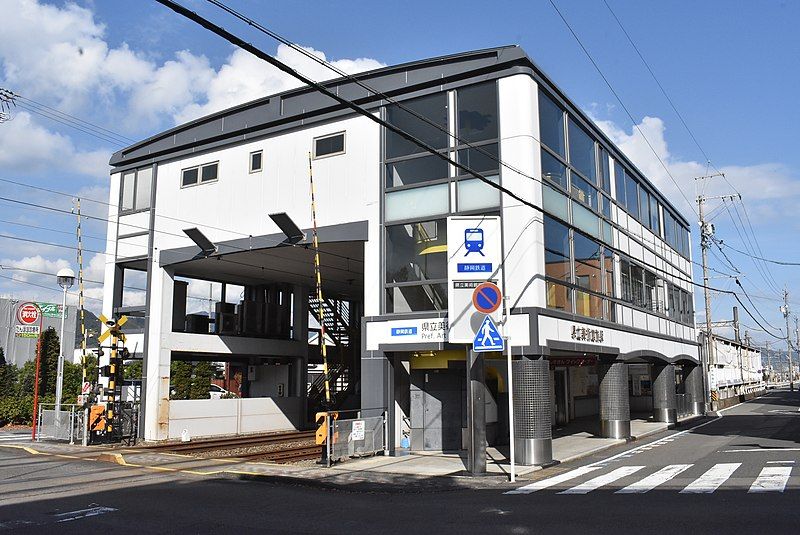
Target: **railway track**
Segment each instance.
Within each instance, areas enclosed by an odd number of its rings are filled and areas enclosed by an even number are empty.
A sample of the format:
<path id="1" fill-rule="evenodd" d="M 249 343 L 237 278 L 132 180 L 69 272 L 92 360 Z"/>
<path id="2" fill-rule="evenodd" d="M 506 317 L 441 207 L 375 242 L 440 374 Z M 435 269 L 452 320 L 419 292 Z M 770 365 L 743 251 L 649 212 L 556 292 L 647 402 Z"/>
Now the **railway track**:
<path id="1" fill-rule="evenodd" d="M 302 460 L 319 459 L 321 455 L 321 446 L 317 445 L 312 445 L 304 446 L 303 445 L 267 452 L 257 452 L 237 455 L 234 457 L 238 458 L 256 461 L 266 461 L 280 463 L 288 463 Z"/>
<path id="2" fill-rule="evenodd" d="M 157 444 L 141 446 L 143 450 L 187 453 L 191 454 L 218 450 L 222 451 L 247 447 L 254 447 L 298 442 L 313 439 L 315 435 L 313 431 L 298 431 L 223 438 L 201 440 L 184 443 Z M 260 455 L 265 455 L 272 452 L 261 452 Z M 231 457 L 241 457 L 241 455 L 231 455 Z M 286 448 L 287 452 L 293 448 Z"/>

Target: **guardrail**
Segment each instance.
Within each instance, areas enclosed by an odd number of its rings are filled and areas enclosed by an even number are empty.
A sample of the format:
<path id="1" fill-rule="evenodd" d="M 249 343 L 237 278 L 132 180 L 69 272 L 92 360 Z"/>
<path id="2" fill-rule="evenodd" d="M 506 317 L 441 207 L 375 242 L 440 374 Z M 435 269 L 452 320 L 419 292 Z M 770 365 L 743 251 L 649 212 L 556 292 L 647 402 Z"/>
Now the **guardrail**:
<path id="1" fill-rule="evenodd" d="M 330 467 L 333 462 L 354 457 L 373 455 L 386 449 L 388 441 L 387 412 L 382 408 L 379 416 L 362 417 L 362 413 L 367 410 L 360 410 L 330 411 L 323 413 L 318 413 L 318 417 L 325 414 L 324 424 L 326 435 L 326 466 Z M 353 414 L 355 418 L 340 418 L 344 414 Z"/>
<path id="2" fill-rule="evenodd" d="M 39 404 L 38 416 L 35 441 L 48 440 L 56 440 L 67 441 L 73 445 L 76 439 L 81 440 L 82 444 L 86 446 L 88 438 L 86 422 L 88 418 L 88 410 L 79 405 L 71 404 L 61 404 L 61 410 L 55 410 L 55 404 Z"/>

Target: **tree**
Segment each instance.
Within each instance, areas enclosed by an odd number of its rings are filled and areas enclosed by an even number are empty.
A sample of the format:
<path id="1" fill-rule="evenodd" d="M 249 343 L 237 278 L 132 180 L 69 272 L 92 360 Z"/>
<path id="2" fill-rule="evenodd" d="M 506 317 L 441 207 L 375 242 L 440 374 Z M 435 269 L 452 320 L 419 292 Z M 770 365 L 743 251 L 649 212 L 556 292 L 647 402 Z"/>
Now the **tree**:
<path id="1" fill-rule="evenodd" d="M 11 364 L 9 364 L 5 361 L 3 348 L 0 348 L 0 397 L 6 397 L 15 395 L 15 390 L 18 372 L 17 367 Z"/>
<path id="2" fill-rule="evenodd" d="M 142 360 L 135 360 L 124 366 L 124 375 L 125 379 L 129 380 L 133 379 L 136 380 L 141 379 L 142 375 Z"/>
<path id="3" fill-rule="evenodd" d="M 41 356 L 40 371 L 39 392 L 42 396 L 50 394 L 54 395 L 56 390 L 57 372 L 58 361 L 60 352 L 60 342 L 58 334 L 54 328 L 50 327 L 41 335 Z"/>
<path id="4" fill-rule="evenodd" d="M 190 399 L 192 378 L 192 367 L 191 363 L 183 361 L 172 361 L 170 369 L 171 380 L 170 383 L 170 399 Z"/>
<path id="5" fill-rule="evenodd" d="M 194 371 L 190 394 L 190 399 L 209 399 L 209 394 L 211 381 L 214 371 L 212 364 L 207 361 L 199 361 L 194 367 Z"/>

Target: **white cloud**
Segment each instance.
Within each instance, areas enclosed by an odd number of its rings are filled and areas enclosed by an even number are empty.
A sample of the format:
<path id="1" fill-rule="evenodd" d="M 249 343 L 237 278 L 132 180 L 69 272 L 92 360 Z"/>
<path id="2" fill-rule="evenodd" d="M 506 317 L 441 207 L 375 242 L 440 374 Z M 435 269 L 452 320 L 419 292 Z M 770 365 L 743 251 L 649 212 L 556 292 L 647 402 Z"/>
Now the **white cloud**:
<path id="1" fill-rule="evenodd" d="M 204 101 L 190 104 L 174 116 L 176 123 L 180 123 L 265 96 L 301 86 L 298 80 L 241 49 L 237 49 L 217 72 L 208 84 Z M 276 58 L 310 78 L 320 81 L 338 77 L 333 71 L 285 45 L 281 44 L 277 48 Z M 336 60 L 329 63 L 346 73 L 352 74 L 386 66 L 377 60 L 366 58 Z M 327 59 L 324 53 L 309 47 L 302 48 L 323 60 Z"/>
<path id="2" fill-rule="evenodd" d="M 0 128 L 0 168 L 5 172 L 40 174 L 56 172 L 61 173 L 74 173 L 104 179 L 108 177 L 110 151 L 101 149 L 84 151 L 77 148 L 68 136 L 51 131 L 37 123 L 28 112 L 14 112 L 14 119 L 3 124 Z"/>
<path id="3" fill-rule="evenodd" d="M 709 171 L 705 163 L 675 157 L 670 151 L 666 136 L 666 127 L 664 121 L 657 117 L 644 117 L 637 128 L 632 127 L 629 131 L 608 120 L 594 118 L 595 122 L 631 160 L 673 203 L 691 222 L 697 218 L 691 215 L 697 193 L 695 177 L 707 175 Z M 794 213 L 800 192 L 800 180 L 784 165 L 777 163 L 761 163 L 747 166 L 721 166 L 720 171 L 724 173 L 730 185 L 721 178 L 706 181 L 705 193 L 711 195 L 740 192 L 746 205 L 761 223 L 767 223 Z M 682 198 L 681 192 L 692 204 L 692 209 Z"/>

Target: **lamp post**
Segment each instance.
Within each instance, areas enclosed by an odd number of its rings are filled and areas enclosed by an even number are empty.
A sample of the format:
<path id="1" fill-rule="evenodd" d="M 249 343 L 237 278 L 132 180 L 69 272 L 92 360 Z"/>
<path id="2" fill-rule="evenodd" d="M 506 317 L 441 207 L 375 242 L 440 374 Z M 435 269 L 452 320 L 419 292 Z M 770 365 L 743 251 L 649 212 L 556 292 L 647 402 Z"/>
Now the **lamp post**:
<path id="1" fill-rule="evenodd" d="M 66 304 L 67 290 L 74 284 L 75 276 L 74 271 L 68 268 L 63 268 L 57 274 L 57 280 L 59 285 L 63 290 L 60 338 L 60 349 L 57 368 L 56 397 L 55 402 L 55 410 L 57 417 L 60 413 L 63 384 L 64 350 L 65 346 L 64 333 L 65 320 L 67 311 Z"/>

